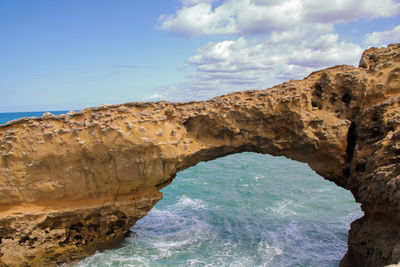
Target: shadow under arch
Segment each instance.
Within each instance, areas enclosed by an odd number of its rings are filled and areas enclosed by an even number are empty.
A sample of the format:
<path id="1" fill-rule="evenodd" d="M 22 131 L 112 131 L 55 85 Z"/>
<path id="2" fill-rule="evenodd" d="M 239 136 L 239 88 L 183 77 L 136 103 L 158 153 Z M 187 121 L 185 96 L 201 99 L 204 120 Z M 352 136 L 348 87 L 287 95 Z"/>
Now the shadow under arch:
<path id="1" fill-rule="evenodd" d="M 96 266 L 100 263 L 115 264 L 129 261 L 133 264 L 140 264 L 141 260 L 146 259 L 146 263 L 155 266 L 181 266 L 188 264 L 219 265 L 238 264 L 242 266 L 337 266 L 347 250 L 347 234 L 351 222 L 363 215 L 350 192 L 320 177 L 305 164 L 283 157 L 277 157 L 249 152 L 222 157 L 208 162 L 202 162 L 180 172 L 171 184 L 163 189 L 163 199 L 142 219 L 131 229 L 134 233 L 122 243 L 121 248 L 97 254 L 82 261 L 79 266 Z M 135 255 L 131 255 L 128 251 L 135 251 Z"/>

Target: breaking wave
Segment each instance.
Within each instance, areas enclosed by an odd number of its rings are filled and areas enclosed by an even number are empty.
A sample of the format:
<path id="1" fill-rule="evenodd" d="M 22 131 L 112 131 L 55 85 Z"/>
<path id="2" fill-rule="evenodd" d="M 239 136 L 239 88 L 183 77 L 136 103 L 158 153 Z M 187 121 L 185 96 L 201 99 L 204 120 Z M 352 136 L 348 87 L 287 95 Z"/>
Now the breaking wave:
<path id="1" fill-rule="evenodd" d="M 131 229 L 134 233 L 124 241 L 119 248 L 98 252 L 75 265 L 80 267 L 97 266 L 326 266 L 337 266 L 347 249 L 347 233 L 351 222 L 362 215 L 360 209 L 349 192 L 342 189 L 316 175 L 307 165 L 284 158 L 250 153 L 243 153 L 204 163 L 181 172 L 172 184 L 163 189 L 164 197 L 146 217 L 141 220 Z"/>

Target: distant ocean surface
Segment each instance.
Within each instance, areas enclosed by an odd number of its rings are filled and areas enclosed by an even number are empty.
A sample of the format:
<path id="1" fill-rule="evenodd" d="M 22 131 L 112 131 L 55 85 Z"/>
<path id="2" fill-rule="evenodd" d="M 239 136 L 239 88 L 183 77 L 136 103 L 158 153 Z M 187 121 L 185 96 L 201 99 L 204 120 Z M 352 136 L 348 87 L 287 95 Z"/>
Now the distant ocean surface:
<path id="1" fill-rule="evenodd" d="M 145 218 L 139 221 L 131 230 L 136 233 L 124 241 L 120 247 L 95 254 L 74 265 L 75 267 L 124 266 L 289 266 L 337 266 L 347 250 L 347 239 L 350 222 L 362 216 L 359 204 L 355 203 L 351 193 L 320 177 L 305 164 L 282 157 L 275 157 L 253 153 L 242 153 L 229 156 L 205 163 L 203 162 L 179 173 L 172 183 L 162 190 L 164 197 Z M 23 116 L 39 116 L 44 112 L 34 113 L 0 113 L 0 123 Z M 59 115 L 65 112 L 50 112 Z"/>
<path id="2" fill-rule="evenodd" d="M 0 124 L 3 124 L 9 121 L 11 121 L 19 118 L 28 117 L 41 117 L 43 113 L 48 112 L 46 111 L 39 111 L 35 112 L 16 112 L 4 113 L 0 113 Z M 53 114 L 56 115 L 67 113 L 69 111 L 51 111 L 49 112 Z"/>

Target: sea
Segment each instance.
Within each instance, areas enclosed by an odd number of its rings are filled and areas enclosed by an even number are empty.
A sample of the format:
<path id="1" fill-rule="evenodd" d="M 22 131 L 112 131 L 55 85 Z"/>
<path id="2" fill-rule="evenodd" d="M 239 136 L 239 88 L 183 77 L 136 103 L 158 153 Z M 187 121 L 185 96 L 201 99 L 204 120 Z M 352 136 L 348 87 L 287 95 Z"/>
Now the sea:
<path id="1" fill-rule="evenodd" d="M 363 215 L 359 205 L 350 192 L 319 176 L 306 164 L 282 157 L 252 153 L 240 153 L 201 163 L 180 172 L 172 183 L 162 190 L 163 197 L 149 213 L 131 228 L 132 233 L 116 248 L 98 252 L 73 265 L 74 267 L 127 266 L 300 266 L 337 266 L 347 250 L 347 240 L 350 223 Z M 0 123 L 26 116 L 41 116 L 42 112 L 26 112 L 22 113 L 0 113 Z M 61 114 L 67 111 L 51 111 L 52 114 Z"/>

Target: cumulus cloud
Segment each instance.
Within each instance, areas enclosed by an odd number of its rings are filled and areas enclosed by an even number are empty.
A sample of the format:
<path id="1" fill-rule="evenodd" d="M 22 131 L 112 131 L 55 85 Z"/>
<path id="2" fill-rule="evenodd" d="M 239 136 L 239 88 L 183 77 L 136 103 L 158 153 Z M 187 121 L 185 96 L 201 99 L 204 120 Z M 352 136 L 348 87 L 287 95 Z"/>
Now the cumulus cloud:
<path id="1" fill-rule="evenodd" d="M 188 81 L 174 88 L 169 86 L 166 96 L 171 100 L 206 99 L 221 94 L 239 90 L 267 88 L 291 79 L 299 79 L 303 78 L 313 71 L 338 64 L 350 64 L 357 65 L 363 49 L 356 44 L 340 41 L 337 34 L 326 34 L 298 42 L 288 42 L 278 45 L 270 40 L 259 41 L 249 40 L 243 37 L 233 40 L 209 43 L 199 48 L 195 54 L 187 60 L 186 67 L 194 69 L 193 73 L 188 77 Z"/>
<path id="2" fill-rule="evenodd" d="M 181 0 L 181 2 L 184 6 L 188 6 L 193 5 L 204 3 L 211 3 L 215 0 Z"/>
<path id="3" fill-rule="evenodd" d="M 400 25 L 398 25 L 391 30 L 380 32 L 376 32 L 370 33 L 366 35 L 364 40 L 364 44 L 368 46 L 383 46 L 392 43 L 396 43 L 400 42 Z"/>
<path id="4" fill-rule="evenodd" d="M 183 6 L 172 15 L 163 15 L 159 17 L 160 28 L 175 34 L 191 37 L 203 35 L 220 34 L 239 34 L 243 35 L 252 34 L 267 34 L 278 32 L 290 31 L 294 28 L 299 27 L 306 29 L 312 29 L 316 27 L 319 29 L 327 29 L 331 28 L 333 23 L 344 23 L 360 19 L 372 19 L 380 17 L 389 17 L 394 16 L 400 13 L 400 3 L 393 0 L 334 0 L 330 1 L 308 0 L 225 0 L 213 8 L 213 0 L 182 0 Z"/>
<path id="5" fill-rule="evenodd" d="M 344 23 L 363 18 L 368 19 L 372 19 L 380 17 L 391 17 L 400 13 L 400 3 L 392 0 L 343 0 L 324 1 L 314 0 L 303 1 L 304 18 L 305 17 L 307 21 L 322 23 Z"/>
<path id="6" fill-rule="evenodd" d="M 310 0 L 181 0 L 182 6 L 173 14 L 159 16 L 159 26 L 163 30 L 186 37 L 194 37 L 203 35 L 232 34 L 243 37 L 217 42 L 210 42 L 198 48 L 195 54 L 188 59 L 185 66 L 192 71 L 185 82 L 174 87 L 165 88 L 162 94 L 171 100 L 205 99 L 221 94 L 239 90 L 267 88 L 291 79 L 301 79 L 313 71 L 338 64 L 346 64 L 357 65 L 363 49 L 360 45 L 341 40 L 338 34 L 333 33 L 334 24 L 364 19 L 369 20 L 380 17 L 391 17 L 400 14 L 400 2 L 396 0 L 334 0 L 330 1 Z M 400 25 L 390 31 L 373 33 L 366 36 L 364 44 L 380 44 L 399 41 Z"/>
<path id="7" fill-rule="evenodd" d="M 235 32 L 234 25 L 235 18 L 230 17 L 230 12 L 226 12 L 226 7 L 224 6 L 219 7 L 213 11 L 211 3 L 201 2 L 194 5 L 184 5 L 181 9 L 177 11 L 176 15 L 162 15 L 158 18 L 161 23 L 160 28 L 163 30 L 169 31 L 175 34 L 191 37 L 207 34 L 216 34 L 233 33 Z"/>
<path id="8" fill-rule="evenodd" d="M 346 64 L 357 65 L 359 59 L 363 50 L 360 46 L 352 43 L 344 42 L 340 42 L 338 34 L 325 34 L 314 40 L 309 40 L 304 42 L 300 49 L 293 48 L 292 52 L 288 60 L 288 64 L 290 64 L 310 68 L 319 68 L 342 64 Z"/>
<path id="9" fill-rule="evenodd" d="M 161 100 L 166 98 L 166 96 L 156 92 L 157 93 L 155 93 L 150 96 L 145 99 L 147 100 L 156 101 Z"/>

